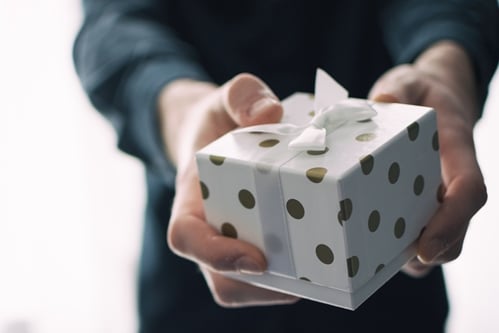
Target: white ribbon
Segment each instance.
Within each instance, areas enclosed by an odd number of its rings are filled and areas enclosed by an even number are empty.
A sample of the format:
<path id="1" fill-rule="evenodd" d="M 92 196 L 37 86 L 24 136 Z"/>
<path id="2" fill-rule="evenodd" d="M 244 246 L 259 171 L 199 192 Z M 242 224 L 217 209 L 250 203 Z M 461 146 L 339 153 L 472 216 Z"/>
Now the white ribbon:
<path id="1" fill-rule="evenodd" d="M 314 116 L 310 122 L 302 126 L 282 123 L 258 125 L 239 129 L 233 132 L 235 134 L 239 133 L 260 132 L 282 135 L 299 135 L 289 143 L 288 148 L 292 150 L 324 150 L 326 147 L 326 136 L 335 129 L 349 122 L 367 120 L 378 114 L 367 100 L 348 99 L 348 92 L 326 73 L 322 70 L 318 68 L 317 72 L 315 86 Z"/>

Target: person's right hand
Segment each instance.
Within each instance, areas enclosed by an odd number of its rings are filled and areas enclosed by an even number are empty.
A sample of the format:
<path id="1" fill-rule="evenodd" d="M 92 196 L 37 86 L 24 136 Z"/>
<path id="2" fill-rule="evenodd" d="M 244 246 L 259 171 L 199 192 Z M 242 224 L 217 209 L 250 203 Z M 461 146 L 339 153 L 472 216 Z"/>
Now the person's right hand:
<path id="1" fill-rule="evenodd" d="M 284 304 L 296 302 L 298 298 L 257 287 L 225 277 L 220 273 L 227 272 L 241 272 L 261 275 L 266 270 L 266 261 L 262 252 L 254 246 L 244 241 L 222 236 L 206 222 L 197 169 L 194 157 L 196 151 L 234 128 L 266 123 L 278 122 L 282 115 L 282 107 L 277 98 L 263 82 L 254 76 L 247 74 L 240 74 L 219 88 L 207 83 L 188 80 L 179 80 L 171 83 L 160 93 L 159 106 L 161 128 L 165 144 L 166 153 L 177 167 L 176 190 L 167 238 L 169 247 L 178 255 L 193 261 L 199 265 L 216 302 L 223 306 L 238 306 Z"/>

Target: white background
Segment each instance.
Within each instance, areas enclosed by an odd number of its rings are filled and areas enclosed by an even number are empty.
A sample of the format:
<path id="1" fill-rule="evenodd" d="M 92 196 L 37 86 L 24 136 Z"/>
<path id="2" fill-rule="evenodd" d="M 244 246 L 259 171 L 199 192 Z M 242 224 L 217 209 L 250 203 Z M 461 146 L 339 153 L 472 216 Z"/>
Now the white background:
<path id="1" fill-rule="evenodd" d="M 108 124 L 90 106 L 80 88 L 71 62 L 71 46 L 82 17 L 77 0 L 1 0 L 0 5 L 0 333 L 44 333 L 135 332 L 137 323 L 135 308 L 135 280 L 141 231 L 142 209 L 145 199 L 141 165 L 138 161 L 117 151 L 114 133 Z M 489 202 L 472 221 L 462 256 L 455 262 L 445 266 L 452 309 L 447 332 L 499 332 L 499 286 L 496 281 L 499 274 L 497 239 L 499 232 L 499 161 L 497 157 L 497 128 L 499 124 L 499 79 L 492 86 L 484 118 L 477 127 L 476 138 L 479 158 L 488 184 Z"/>

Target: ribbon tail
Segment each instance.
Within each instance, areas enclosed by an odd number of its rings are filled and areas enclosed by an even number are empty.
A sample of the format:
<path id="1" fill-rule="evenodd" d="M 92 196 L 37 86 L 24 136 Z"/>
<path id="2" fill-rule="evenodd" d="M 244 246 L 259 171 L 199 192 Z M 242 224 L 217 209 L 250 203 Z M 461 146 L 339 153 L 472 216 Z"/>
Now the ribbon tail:
<path id="1" fill-rule="evenodd" d="M 291 141 L 288 146 L 289 149 L 302 151 L 305 150 L 324 150 L 326 145 L 326 128 L 318 128 L 311 126 L 305 129 L 299 136 Z"/>

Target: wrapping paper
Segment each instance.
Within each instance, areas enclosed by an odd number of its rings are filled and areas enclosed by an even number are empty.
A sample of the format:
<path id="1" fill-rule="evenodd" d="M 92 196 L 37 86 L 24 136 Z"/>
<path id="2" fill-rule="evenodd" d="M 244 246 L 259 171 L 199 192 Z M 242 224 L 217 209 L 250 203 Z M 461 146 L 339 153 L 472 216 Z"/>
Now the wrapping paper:
<path id="1" fill-rule="evenodd" d="M 197 153 L 197 159 L 207 220 L 223 234 L 250 242 L 262 250 L 268 261 L 268 270 L 262 277 L 242 274 L 228 274 L 234 278 L 276 290 L 350 309 L 354 309 L 400 269 L 403 264 L 415 254 L 413 243 L 438 206 L 437 193 L 441 180 L 435 111 L 430 108 L 410 105 L 374 103 L 363 100 L 348 99 L 345 90 L 324 73 L 319 71 L 316 84 L 316 96 L 299 92 L 283 101 L 284 115 L 280 124 L 259 126 L 235 131 L 222 137 Z"/>

